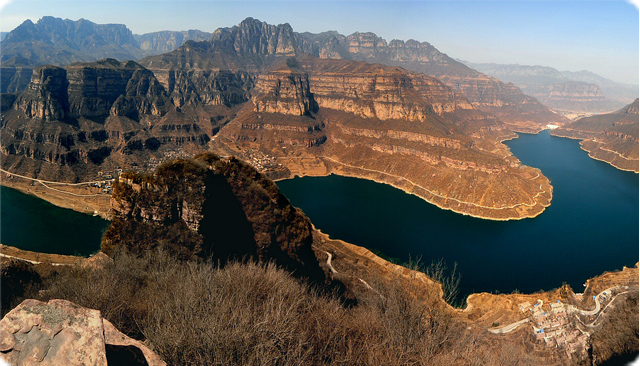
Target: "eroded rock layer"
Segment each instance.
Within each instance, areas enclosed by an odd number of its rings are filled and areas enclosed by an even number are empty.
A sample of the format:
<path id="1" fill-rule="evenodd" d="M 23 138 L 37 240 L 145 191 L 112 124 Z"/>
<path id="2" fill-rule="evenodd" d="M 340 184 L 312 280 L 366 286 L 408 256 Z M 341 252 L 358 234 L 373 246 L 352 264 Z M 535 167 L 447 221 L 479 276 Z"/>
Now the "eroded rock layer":
<path id="1" fill-rule="evenodd" d="M 539 171 L 522 165 L 498 139 L 509 135 L 503 124 L 474 108 L 464 97 L 433 78 L 418 74 L 408 73 L 396 68 L 342 60 L 323 60 L 306 56 L 288 60 L 259 76 L 252 106 L 245 106 L 235 119 L 223 128 L 211 146 L 219 152 L 243 157 L 275 178 L 284 178 L 294 175 L 323 175 L 331 173 L 365 178 L 393 185 L 441 207 L 465 214 L 499 220 L 531 217 L 540 213 L 550 203 L 552 192 L 549 182 Z M 318 105 L 317 113 L 307 106 Z"/>
<path id="2" fill-rule="evenodd" d="M 497 111 L 504 111 L 504 97 L 489 101 L 498 88 L 518 89 L 483 76 L 483 82 L 496 84 L 490 89 L 476 89 L 476 97 L 434 77 L 391 66 L 344 59 L 323 59 L 301 52 L 310 45 L 287 24 L 274 26 L 249 18 L 236 27 L 216 31 L 209 42 L 187 42 L 173 52 L 136 61 L 121 62 L 109 59 L 63 67 L 48 66 L 36 68 L 25 92 L 3 99 L 2 143 L 2 165 L 4 170 L 34 178 L 56 179 L 63 175 L 66 181 L 95 180 L 101 170 L 126 170 L 151 171 L 163 161 L 212 149 L 218 154 L 242 157 L 276 180 L 296 175 L 336 173 L 367 178 L 387 183 L 415 194 L 439 206 L 465 214 L 499 220 L 532 217 L 542 212 L 552 199 L 549 181 L 537 171 L 521 165 L 499 141 L 514 137 L 513 128 L 538 130 L 541 125 L 528 121 L 526 96 L 515 104 L 523 123 L 510 119 L 507 125 Z M 384 53 L 391 59 L 416 57 L 439 70 L 458 70 L 449 77 L 467 77 L 470 69 L 457 64 L 428 44 L 394 42 L 396 57 L 381 51 L 387 44 L 382 40 L 369 42 L 365 36 L 352 39 L 348 51 L 363 59 Z M 485 107 L 493 102 L 497 110 L 489 111 Z M 478 97 L 490 98 L 479 104 Z"/>
<path id="3" fill-rule="evenodd" d="M 638 135 L 639 131 L 638 98 L 633 103 L 614 113 L 585 117 L 550 132 L 556 136 L 580 139 L 580 144 L 583 149 L 589 152 L 589 156 L 597 160 L 605 161 L 618 169 L 639 172 L 639 157 L 638 153 L 639 145 Z"/>

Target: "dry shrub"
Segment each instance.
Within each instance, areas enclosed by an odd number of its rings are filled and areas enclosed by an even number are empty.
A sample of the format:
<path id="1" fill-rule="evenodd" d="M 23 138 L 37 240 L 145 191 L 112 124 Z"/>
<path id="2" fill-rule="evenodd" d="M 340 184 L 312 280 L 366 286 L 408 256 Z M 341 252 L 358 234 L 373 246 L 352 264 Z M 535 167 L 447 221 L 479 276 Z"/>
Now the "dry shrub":
<path id="1" fill-rule="evenodd" d="M 140 258 L 124 253 L 115 256 L 113 264 L 101 269 L 66 268 L 43 280 L 43 287 L 35 288 L 30 297 L 43 299 L 64 298 L 86 307 L 97 309 L 120 330 L 133 337 L 147 339 L 151 347 L 170 365 L 405 365 L 514 365 L 522 363 L 506 361 L 522 355 L 522 346 L 507 352 L 500 351 L 501 341 L 494 338 L 489 342 L 486 333 L 473 333 L 435 302 L 420 301 L 410 290 L 391 283 L 374 284 L 377 290 L 361 294 L 355 307 L 345 307 L 338 296 L 324 292 L 298 279 L 272 263 L 234 262 L 221 266 L 205 261 L 181 261 L 161 250 Z"/>

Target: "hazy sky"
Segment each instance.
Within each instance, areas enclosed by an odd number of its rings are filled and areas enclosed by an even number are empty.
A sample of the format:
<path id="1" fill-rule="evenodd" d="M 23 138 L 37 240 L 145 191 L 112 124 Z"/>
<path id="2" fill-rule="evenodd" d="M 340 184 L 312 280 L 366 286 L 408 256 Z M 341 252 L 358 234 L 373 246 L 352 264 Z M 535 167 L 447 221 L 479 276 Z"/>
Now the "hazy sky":
<path id="1" fill-rule="evenodd" d="M 334 29 L 347 36 L 355 31 L 375 33 L 388 41 L 393 39 L 426 41 L 451 57 L 476 62 L 517 63 L 525 65 L 540 65 L 573 71 L 588 70 L 616 81 L 638 84 L 639 62 L 639 15 L 637 6 L 625 1 L 295 1 L 211 1 L 141 0 L 135 1 L 75 0 L 0 0 L 0 4 L 5 4 L 0 13 L 0 31 L 10 31 L 28 18 L 34 22 L 46 15 L 76 20 L 84 18 L 97 23 L 123 23 L 137 34 L 163 30 L 177 30 L 198 29 L 211 32 L 220 27 L 231 27 L 249 16 L 273 24 L 289 23 L 296 32 L 320 32 Z"/>

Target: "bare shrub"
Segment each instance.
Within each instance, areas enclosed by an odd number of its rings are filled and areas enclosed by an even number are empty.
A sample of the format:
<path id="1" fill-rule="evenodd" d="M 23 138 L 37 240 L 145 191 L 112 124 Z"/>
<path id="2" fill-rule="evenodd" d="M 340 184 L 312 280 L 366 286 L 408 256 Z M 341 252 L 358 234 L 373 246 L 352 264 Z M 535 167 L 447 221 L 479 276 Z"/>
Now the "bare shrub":
<path id="1" fill-rule="evenodd" d="M 130 336 L 147 340 L 154 351 L 170 365 L 408 365 L 509 365 L 508 358 L 523 356 L 522 347 L 504 349 L 498 338 L 488 338 L 487 334 L 469 331 L 464 324 L 455 319 L 441 302 L 394 283 L 375 283 L 376 290 L 359 294 L 357 307 L 344 307 L 339 298 L 304 282 L 272 263 L 234 262 L 222 266 L 206 261 L 182 261 L 164 251 L 153 251 L 140 258 L 124 252 L 115 256 L 113 264 L 102 269 L 80 268 L 65 268 L 43 280 L 42 291 L 34 291 L 31 297 L 42 299 L 61 298 L 98 310 L 119 329 Z"/>

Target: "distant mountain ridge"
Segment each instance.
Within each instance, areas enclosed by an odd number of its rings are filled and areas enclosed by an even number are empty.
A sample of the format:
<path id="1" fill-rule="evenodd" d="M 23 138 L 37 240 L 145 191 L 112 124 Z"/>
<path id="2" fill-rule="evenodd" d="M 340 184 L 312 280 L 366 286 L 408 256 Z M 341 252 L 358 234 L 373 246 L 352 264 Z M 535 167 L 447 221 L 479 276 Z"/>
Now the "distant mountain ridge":
<path id="1" fill-rule="evenodd" d="M 495 77 L 505 82 L 513 83 L 522 89 L 527 94 L 536 98 L 546 105 L 557 110 L 581 113 L 597 113 L 608 112 L 618 109 L 634 100 L 638 95 L 638 85 L 617 83 L 588 71 L 571 72 L 567 71 L 559 71 L 551 67 L 513 64 L 473 63 L 462 61 L 469 66 L 482 72 Z"/>
<path id="2" fill-rule="evenodd" d="M 36 23 L 27 20 L 8 34 L 2 42 L 2 56 L 0 60 L 3 66 L 24 66 L 33 67 L 45 64 L 50 64 L 61 66 L 76 62 L 94 61 L 101 58 L 132 59 L 138 59 L 146 55 L 140 49 L 132 33 L 124 24 L 97 24 L 84 19 L 76 21 L 46 16 L 42 18 Z"/>
<path id="3" fill-rule="evenodd" d="M 195 41 L 201 41 L 210 40 L 212 33 L 200 31 L 201 30 L 175 31 L 170 31 L 166 30 L 163 31 L 148 33 L 140 35 L 134 35 L 134 37 L 138 43 L 140 49 L 149 54 L 158 54 L 172 51 L 186 42 L 190 40 Z"/>

